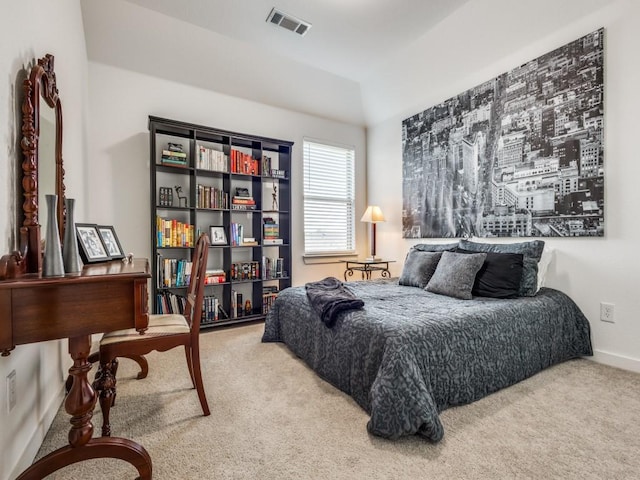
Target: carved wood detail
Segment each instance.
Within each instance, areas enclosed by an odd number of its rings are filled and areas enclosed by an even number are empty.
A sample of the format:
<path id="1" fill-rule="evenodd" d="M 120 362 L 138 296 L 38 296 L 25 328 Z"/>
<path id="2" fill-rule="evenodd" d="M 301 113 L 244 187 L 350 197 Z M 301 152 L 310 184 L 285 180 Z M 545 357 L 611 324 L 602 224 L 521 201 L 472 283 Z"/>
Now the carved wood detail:
<path id="1" fill-rule="evenodd" d="M 21 243 L 20 250 L 26 249 L 26 273 L 39 273 L 42 269 L 41 233 L 38 215 L 38 167 L 40 159 L 38 157 L 38 145 L 40 129 L 39 117 L 40 113 L 40 98 L 44 100 L 48 106 L 55 110 L 56 120 L 56 143 L 55 162 L 56 180 L 55 189 L 59 199 L 56 214 L 60 232 L 60 239 L 64 234 L 64 200 L 65 192 L 62 147 L 63 126 L 62 109 L 54 68 L 54 55 L 47 54 L 32 68 L 29 78 L 25 79 L 23 83 L 24 98 L 22 108 L 23 117 L 21 147 L 23 154 L 22 169 L 23 173 L 22 184 L 24 198 L 23 207 L 23 225 L 27 230 L 26 246 Z"/>

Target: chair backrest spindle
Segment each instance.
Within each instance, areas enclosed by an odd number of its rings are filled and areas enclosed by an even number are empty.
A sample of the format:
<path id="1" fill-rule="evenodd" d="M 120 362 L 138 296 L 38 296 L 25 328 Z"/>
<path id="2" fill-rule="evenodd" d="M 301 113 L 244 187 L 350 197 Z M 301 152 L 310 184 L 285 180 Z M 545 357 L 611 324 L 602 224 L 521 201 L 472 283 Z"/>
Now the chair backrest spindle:
<path id="1" fill-rule="evenodd" d="M 189 285 L 186 300 L 185 310 L 184 314 L 190 326 L 193 335 L 198 335 L 199 333 L 203 304 L 205 275 L 208 256 L 209 239 L 207 235 L 203 233 L 198 238 L 192 260 L 192 265 Z"/>

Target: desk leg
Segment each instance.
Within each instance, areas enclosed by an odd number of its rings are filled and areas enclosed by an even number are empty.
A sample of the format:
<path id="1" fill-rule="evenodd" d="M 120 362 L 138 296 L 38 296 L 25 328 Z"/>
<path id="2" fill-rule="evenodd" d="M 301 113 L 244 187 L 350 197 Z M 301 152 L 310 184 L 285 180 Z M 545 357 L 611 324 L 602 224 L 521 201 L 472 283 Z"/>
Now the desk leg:
<path id="1" fill-rule="evenodd" d="M 138 471 L 140 480 L 150 480 L 152 476 L 151 458 L 142 446 L 128 439 L 106 437 L 92 438 L 93 428 L 91 421 L 96 400 L 96 395 L 87 378 L 87 374 L 92 365 L 86 360 L 90 352 L 91 340 L 90 335 L 69 338 L 69 352 L 75 364 L 68 370 L 73 379 L 73 384 L 65 401 L 65 409 L 71 416 L 71 429 L 69 433 L 69 445 L 56 450 L 32 465 L 19 476 L 17 480 L 32 480 L 41 479 L 66 466 L 84 460 L 100 458 L 115 458 L 123 460 L 133 465 Z"/>

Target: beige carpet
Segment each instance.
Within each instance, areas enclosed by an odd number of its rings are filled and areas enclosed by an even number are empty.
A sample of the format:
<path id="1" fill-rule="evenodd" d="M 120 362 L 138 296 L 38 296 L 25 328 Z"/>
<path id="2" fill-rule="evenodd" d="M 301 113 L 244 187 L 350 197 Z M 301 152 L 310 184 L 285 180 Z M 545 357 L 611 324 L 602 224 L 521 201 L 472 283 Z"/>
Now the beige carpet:
<path id="1" fill-rule="evenodd" d="M 203 418 L 195 390 L 191 389 L 183 349 L 149 355 L 150 373 L 146 380 L 135 380 L 134 363 L 123 359 L 120 366 L 118 404 L 111 410 L 113 434 L 134 439 L 144 445 L 153 459 L 154 479 L 474 479 L 640 479 L 640 375 L 596 364 L 588 360 L 575 360 L 551 368 L 523 382 L 467 406 L 450 409 L 442 413 L 446 438 L 436 445 L 415 436 L 391 442 L 366 433 L 367 414 L 348 397 L 320 379 L 281 344 L 261 344 L 262 323 L 203 333 L 201 338 L 205 383 L 212 414 Z M 61 479 L 134 479 L 136 469 L 118 460 L 94 460 L 65 468 L 47 478 Z M 38 455 L 43 456 L 66 442 L 68 418 L 62 407 Z M 97 433 L 102 419 L 98 410 L 93 418 Z"/>

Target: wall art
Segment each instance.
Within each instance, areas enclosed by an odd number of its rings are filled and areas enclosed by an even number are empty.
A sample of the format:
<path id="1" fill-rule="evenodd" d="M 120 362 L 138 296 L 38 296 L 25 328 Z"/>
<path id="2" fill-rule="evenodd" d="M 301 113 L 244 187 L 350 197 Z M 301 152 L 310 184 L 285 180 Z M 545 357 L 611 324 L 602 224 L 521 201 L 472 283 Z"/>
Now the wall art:
<path id="1" fill-rule="evenodd" d="M 403 149 L 403 238 L 488 237 L 563 237 L 604 235 L 604 155 L 603 132 L 604 112 L 603 29 L 600 29 L 402 121 Z"/>

